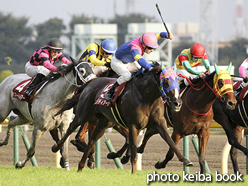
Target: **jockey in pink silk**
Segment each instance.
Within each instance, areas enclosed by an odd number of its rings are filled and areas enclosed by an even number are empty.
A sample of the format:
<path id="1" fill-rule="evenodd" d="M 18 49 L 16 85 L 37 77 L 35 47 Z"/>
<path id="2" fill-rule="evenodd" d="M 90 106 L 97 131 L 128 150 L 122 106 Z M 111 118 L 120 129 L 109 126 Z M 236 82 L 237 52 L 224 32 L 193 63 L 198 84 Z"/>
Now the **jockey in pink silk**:
<path id="1" fill-rule="evenodd" d="M 30 58 L 30 60 L 26 63 L 25 68 L 25 70 L 28 76 L 33 77 L 34 77 L 31 83 L 24 92 L 24 96 L 25 95 L 29 97 L 31 96 L 34 89 L 51 71 L 53 72 L 57 72 L 57 67 L 53 65 L 59 58 L 63 63 L 67 64 L 71 64 L 71 62 L 66 58 L 62 52 L 62 42 L 57 38 L 53 38 L 48 42 L 47 46 L 42 47 L 33 53 L 33 54 Z M 61 73 L 63 72 L 58 72 Z"/>
<path id="2" fill-rule="evenodd" d="M 167 34 L 167 32 L 161 32 L 157 34 L 152 33 L 150 32 L 146 32 L 141 36 L 134 39 L 120 46 L 117 50 L 111 61 L 111 67 L 113 71 L 114 71 L 120 76 L 113 85 L 105 94 L 104 96 L 107 101 L 112 101 L 112 100 L 114 96 L 114 92 L 115 88 L 121 84 L 130 80 L 131 80 L 131 74 L 139 69 L 141 66 L 148 70 L 152 68 L 150 64 L 149 65 L 143 57 L 144 53 L 145 53 L 149 54 L 154 51 L 154 49 L 158 47 L 158 39 L 165 38 L 172 39 L 174 35 L 170 34 Z"/>
<path id="3" fill-rule="evenodd" d="M 242 63 L 239 68 L 239 73 L 242 78 L 243 78 L 243 81 L 240 85 L 234 92 L 234 93 L 237 98 L 243 88 L 247 86 L 248 85 L 248 81 L 247 72 L 246 70 L 248 70 L 248 58 L 246 58 Z"/>

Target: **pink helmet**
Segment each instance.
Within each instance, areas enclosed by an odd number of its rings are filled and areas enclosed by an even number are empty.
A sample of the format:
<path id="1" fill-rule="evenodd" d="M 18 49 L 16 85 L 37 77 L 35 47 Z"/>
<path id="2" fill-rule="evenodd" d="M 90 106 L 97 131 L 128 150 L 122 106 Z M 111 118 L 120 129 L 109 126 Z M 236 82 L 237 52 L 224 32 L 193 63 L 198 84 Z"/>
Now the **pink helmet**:
<path id="1" fill-rule="evenodd" d="M 154 33 L 148 32 L 147 32 L 143 34 L 141 38 L 141 42 L 147 46 L 153 48 L 157 48 L 158 46 L 158 41 L 157 37 Z"/>

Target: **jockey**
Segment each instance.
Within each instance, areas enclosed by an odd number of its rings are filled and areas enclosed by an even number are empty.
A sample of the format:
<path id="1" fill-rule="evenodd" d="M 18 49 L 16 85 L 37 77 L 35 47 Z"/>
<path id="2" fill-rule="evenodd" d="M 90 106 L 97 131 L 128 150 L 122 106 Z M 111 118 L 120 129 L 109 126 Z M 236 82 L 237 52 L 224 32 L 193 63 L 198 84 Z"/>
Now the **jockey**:
<path id="1" fill-rule="evenodd" d="M 243 88 L 247 86 L 248 84 L 248 78 L 246 73 L 247 71 L 245 70 L 248 70 L 248 58 L 246 58 L 242 63 L 239 68 L 239 73 L 240 75 L 243 79 L 243 81 L 240 85 L 235 91 L 235 93 L 234 91 L 235 97 L 239 97 L 238 96 Z"/>
<path id="2" fill-rule="evenodd" d="M 57 72 L 57 67 L 53 65 L 59 58 L 63 63 L 67 64 L 71 64 L 71 62 L 66 58 L 62 52 L 62 42 L 57 38 L 53 38 L 48 42 L 47 46 L 42 47 L 34 52 L 29 61 L 26 63 L 25 68 L 26 74 L 31 77 L 34 77 L 31 83 L 24 92 L 24 96 L 25 95 L 29 97 L 31 96 L 34 89 L 51 71 L 53 72 Z M 58 72 L 61 73 L 63 72 Z"/>
<path id="3" fill-rule="evenodd" d="M 98 76 L 100 74 L 103 72 L 107 71 L 110 67 L 110 63 L 111 61 L 112 55 L 116 50 L 116 43 L 111 39 L 106 39 L 101 43 L 101 47 L 99 44 L 93 43 L 89 44 L 82 54 L 81 55 L 79 59 L 83 61 L 87 61 L 91 63 L 95 66 L 94 70 L 94 74 Z"/>
<path id="4" fill-rule="evenodd" d="M 195 78 L 195 77 L 199 76 L 202 78 L 206 77 L 205 76 L 205 75 L 202 71 L 202 73 L 196 70 L 195 67 L 203 63 L 207 71 L 212 72 L 211 69 L 210 62 L 209 62 L 207 54 L 205 53 L 205 49 L 203 45 L 200 43 L 196 43 L 192 45 L 191 48 L 185 49 L 178 55 L 175 61 L 177 68 L 177 73 L 178 75 L 181 74 L 187 77 Z M 179 76 L 179 80 L 181 81 L 180 88 L 182 88 L 188 85 L 189 85 L 188 81 L 182 77 Z"/>
<path id="5" fill-rule="evenodd" d="M 114 71 L 120 76 L 113 85 L 105 94 L 104 96 L 107 101 L 112 101 L 112 100 L 114 96 L 114 92 L 115 88 L 121 84 L 130 80 L 131 78 L 131 74 L 139 69 L 141 66 L 148 70 L 149 70 L 153 67 L 152 66 L 146 62 L 146 60 L 142 57 L 145 53 L 149 54 L 154 51 L 154 49 L 158 47 L 158 39 L 165 38 L 172 39 L 174 35 L 170 34 L 167 34 L 167 32 L 163 32 L 156 34 L 150 32 L 146 32 L 141 36 L 134 39 L 120 46 L 117 50 L 111 61 L 111 67 L 113 71 Z"/>

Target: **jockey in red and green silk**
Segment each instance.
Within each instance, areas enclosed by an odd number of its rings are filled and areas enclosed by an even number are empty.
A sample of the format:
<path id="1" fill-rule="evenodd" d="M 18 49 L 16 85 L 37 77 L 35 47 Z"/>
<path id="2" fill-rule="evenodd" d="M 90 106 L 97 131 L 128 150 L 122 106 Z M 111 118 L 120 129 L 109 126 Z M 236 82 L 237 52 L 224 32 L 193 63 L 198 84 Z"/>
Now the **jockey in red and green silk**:
<path id="1" fill-rule="evenodd" d="M 146 32 L 141 36 L 129 41 L 126 43 L 120 46 L 117 50 L 111 61 L 111 67 L 113 71 L 114 71 L 120 76 L 110 89 L 106 92 L 104 96 L 107 101 L 112 101 L 112 100 L 114 96 L 114 91 L 117 86 L 121 84 L 130 80 L 131 80 L 131 74 L 139 69 L 141 66 L 148 70 L 152 68 L 150 64 L 149 65 L 143 57 L 144 53 L 145 53 L 149 54 L 154 51 L 154 49 L 158 47 L 158 39 L 165 38 L 172 39 L 174 35 L 170 34 L 167 34 L 167 32 L 163 32 L 156 34 L 150 32 Z"/>
<path id="2" fill-rule="evenodd" d="M 202 72 L 197 71 L 195 67 L 203 63 L 207 71 L 212 72 L 209 60 L 207 54 L 205 53 L 205 49 L 203 45 L 200 43 L 195 43 L 188 49 L 184 49 L 177 57 L 175 61 L 177 68 L 177 73 L 178 75 L 181 74 L 184 76 L 188 77 L 195 78 L 198 76 L 202 77 L 201 78 L 205 77 L 205 74 Z M 182 77 L 179 76 L 179 80 L 181 80 L 181 83 L 180 88 L 184 87 L 189 84 L 188 83 L 187 80 Z"/>
<path id="3" fill-rule="evenodd" d="M 67 64 L 71 64 L 71 62 L 66 58 L 62 52 L 63 47 L 62 46 L 62 42 L 57 38 L 53 38 L 48 42 L 47 46 L 42 47 L 33 53 L 34 54 L 30 57 L 30 61 L 27 62 L 25 66 L 25 70 L 27 75 L 31 77 L 34 77 L 31 83 L 24 92 L 24 96 L 25 95 L 29 97 L 31 96 L 34 89 L 51 71 L 53 72 L 57 72 L 58 67 L 57 67 L 53 65 L 59 58 L 63 63 Z"/>
<path id="4" fill-rule="evenodd" d="M 116 43 L 111 39 L 106 39 L 102 41 L 101 45 L 94 43 L 89 44 L 81 55 L 79 59 L 83 61 L 87 61 L 91 63 L 95 66 L 94 69 L 94 74 L 98 76 L 100 74 L 103 72 L 107 71 L 110 67 L 110 63 L 111 61 L 112 55 L 116 50 Z"/>

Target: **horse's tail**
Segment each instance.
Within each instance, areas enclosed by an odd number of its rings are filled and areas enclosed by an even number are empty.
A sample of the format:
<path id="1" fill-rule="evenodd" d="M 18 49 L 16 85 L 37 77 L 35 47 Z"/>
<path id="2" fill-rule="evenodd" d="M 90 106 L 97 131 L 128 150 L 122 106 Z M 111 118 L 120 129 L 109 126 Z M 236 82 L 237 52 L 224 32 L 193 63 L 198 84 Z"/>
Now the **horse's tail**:
<path id="1" fill-rule="evenodd" d="M 78 88 L 76 95 L 69 99 L 62 101 L 54 107 L 56 108 L 60 108 L 60 110 L 54 115 L 56 116 L 63 113 L 63 112 L 72 108 L 77 104 L 81 93 L 84 89 L 93 79 L 87 82 L 82 86 Z"/>
<path id="2" fill-rule="evenodd" d="M 72 108 L 78 103 L 78 100 L 80 96 L 80 94 L 78 94 L 69 99 L 62 101 L 57 105 L 56 104 L 56 108 L 60 108 L 60 110 L 54 115 L 56 116 L 63 113 L 63 112 Z"/>

